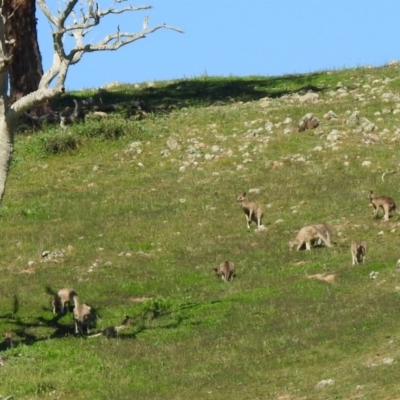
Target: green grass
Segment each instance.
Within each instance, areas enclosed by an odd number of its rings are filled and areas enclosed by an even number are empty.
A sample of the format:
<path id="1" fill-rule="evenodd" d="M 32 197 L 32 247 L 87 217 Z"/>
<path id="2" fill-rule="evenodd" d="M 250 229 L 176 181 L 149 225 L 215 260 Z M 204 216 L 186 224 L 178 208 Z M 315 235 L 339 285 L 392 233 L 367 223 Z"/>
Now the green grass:
<path id="1" fill-rule="evenodd" d="M 0 262 L 2 289 L 0 293 L 0 334 L 11 330 L 16 346 L 0 353 L 7 358 L 0 370 L 0 395 L 23 399 L 39 398 L 66 399 L 227 399 L 348 399 L 360 396 L 367 399 L 392 399 L 400 397 L 398 331 L 400 273 L 396 273 L 400 220 L 394 215 L 389 222 L 374 220 L 367 199 L 368 190 L 400 200 L 397 173 L 380 179 L 385 170 L 398 170 L 398 142 L 394 133 L 400 125 L 400 114 L 393 113 L 399 102 L 394 98 L 384 102 L 383 92 L 399 93 L 399 69 L 396 65 L 373 69 L 363 68 L 277 77 L 208 77 L 156 83 L 155 87 L 126 85 L 101 93 L 88 90 L 67 95 L 53 103 L 55 108 L 71 105 L 72 98 L 93 96 L 97 103 L 118 104 L 120 109 L 101 120 L 88 119 L 63 131 L 50 125 L 38 130 L 26 130 L 16 138 L 14 159 L 0 213 L 1 231 Z M 72 315 L 54 319 L 46 286 L 56 290 L 68 286 L 75 288 L 81 299 L 97 309 L 100 317 L 93 333 L 120 322 L 129 314 L 135 322 L 116 339 L 74 337 Z M 332 226 L 334 247 L 289 252 L 288 242 L 303 225 L 324 222 Z M 264 222 L 267 232 L 247 231 L 244 215 L 235 199 L 239 193 L 258 187 L 261 193 L 248 196 L 265 207 Z M 363 133 L 345 122 L 355 109 L 376 125 L 377 142 L 366 145 Z M 368 241 L 367 263 L 355 267 L 351 266 L 350 242 L 361 239 Z M 228 259 L 235 263 L 236 277 L 229 285 L 215 277 L 211 268 Z M 297 133 L 298 121 L 309 111 L 322 121 L 316 130 Z M 321 102 L 303 105 L 293 98 L 309 89 L 319 93 Z M 56 262 L 41 262 L 42 251 L 62 251 L 65 255 Z M 334 148 L 327 145 L 326 136 L 335 128 L 343 135 Z M 139 99 L 149 112 L 139 120 L 131 107 Z M 334 284 L 309 278 L 316 274 L 335 274 Z M 316 391 L 317 382 L 333 378 L 335 384 Z M 327 121 L 322 116 L 331 109 L 338 115 L 338 121 Z M 346 98 L 334 95 L 340 84 L 349 89 Z M 168 149 L 168 138 L 175 138 L 179 148 Z M 269 121 L 275 125 L 270 133 L 264 128 Z M 371 271 L 380 272 L 375 280 L 368 278 Z M 372 161 L 370 167 L 361 166 L 364 160 Z M 288 116 L 293 122 L 282 124 Z"/>

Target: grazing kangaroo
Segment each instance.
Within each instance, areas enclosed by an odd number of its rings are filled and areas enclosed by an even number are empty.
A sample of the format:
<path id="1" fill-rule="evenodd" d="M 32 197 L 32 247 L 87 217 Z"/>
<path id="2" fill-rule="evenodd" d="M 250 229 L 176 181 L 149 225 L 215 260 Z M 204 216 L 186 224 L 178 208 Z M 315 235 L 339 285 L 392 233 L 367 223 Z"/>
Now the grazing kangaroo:
<path id="1" fill-rule="evenodd" d="M 86 326 L 86 333 L 89 334 L 89 326 L 93 319 L 94 315 L 94 310 L 89 306 L 85 304 L 80 303 L 77 294 L 73 298 L 75 306 L 73 313 L 74 320 L 75 324 L 75 334 L 83 334 L 83 327 Z"/>
<path id="2" fill-rule="evenodd" d="M 120 331 L 126 329 L 130 327 L 132 323 L 132 318 L 128 316 L 127 315 L 121 324 L 122 325 L 116 326 L 109 326 L 99 333 L 92 335 L 88 336 L 88 338 L 92 338 L 96 337 L 105 336 L 106 338 L 110 338 L 117 337 Z"/>
<path id="3" fill-rule="evenodd" d="M 292 249 L 296 244 L 298 252 L 304 243 L 306 246 L 306 250 L 311 250 L 311 244 L 313 240 L 319 239 L 328 247 L 332 247 L 330 239 L 330 234 L 331 233 L 327 234 L 328 230 L 324 231 L 323 229 L 318 229 L 318 226 L 323 227 L 323 226 L 328 227 L 324 224 L 320 224 L 316 225 L 311 225 L 305 226 L 299 230 L 296 236 L 293 240 L 289 242 L 290 249 Z"/>
<path id="4" fill-rule="evenodd" d="M 230 281 L 233 277 L 234 271 L 234 263 L 232 262 L 226 261 L 222 263 L 217 267 L 212 268 L 215 272 L 217 276 L 221 276 L 222 280 L 226 282 Z"/>
<path id="5" fill-rule="evenodd" d="M 384 212 L 384 220 L 387 221 L 389 220 L 389 213 L 393 211 L 399 214 L 400 214 L 400 212 L 397 208 L 394 200 L 390 197 L 386 196 L 382 196 L 378 197 L 374 196 L 372 189 L 368 197 L 374 209 L 374 217 L 377 218 L 377 215 L 380 207 Z"/>
<path id="6" fill-rule="evenodd" d="M 253 221 L 257 223 L 258 228 L 260 228 L 261 224 L 261 220 L 263 216 L 263 211 L 261 207 L 258 203 L 249 201 L 246 197 L 246 192 L 245 192 L 237 197 L 237 201 L 240 202 L 242 208 L 246 216 L 247 228 L 250 229 L 250 223 Z"/>
<path id="7" fill-rule="evenodd" d="M 63 288 L 58 291 L 57 294 L 54 295 L 54 299 L 52 301 L 53 313 L 56 314 L 63 314 L 67 312 L 71 311 L 73 299 L 77 294 L 74 289 L 70 288 Z"/>
<path id="8" fill-rule="evenodd" d="M 351 243 L 351 245 L 352 265 L 355 265 L 361 262 L 364 263 L 366 256 L 366 242 L 364 241 L 356 241 Z"/>

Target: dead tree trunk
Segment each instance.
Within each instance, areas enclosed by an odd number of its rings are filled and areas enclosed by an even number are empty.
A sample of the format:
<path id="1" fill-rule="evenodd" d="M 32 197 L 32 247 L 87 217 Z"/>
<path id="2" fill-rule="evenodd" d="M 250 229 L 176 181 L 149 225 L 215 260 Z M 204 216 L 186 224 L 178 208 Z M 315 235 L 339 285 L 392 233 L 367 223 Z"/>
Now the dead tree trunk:
<path id="1" fill-rule="evenodd" d="M 11 56 L 11 61 L 9 67 L 10 95 L 10 105 L 21 97 L 38 89 L 39 83 L 43 74 L 42 61 L 37 39 L 36 0 L 3 0 L 3 14 L 6 18 L 5 23 L 5 34 L 7 42 L 6 48 L 8 56 Z"/>

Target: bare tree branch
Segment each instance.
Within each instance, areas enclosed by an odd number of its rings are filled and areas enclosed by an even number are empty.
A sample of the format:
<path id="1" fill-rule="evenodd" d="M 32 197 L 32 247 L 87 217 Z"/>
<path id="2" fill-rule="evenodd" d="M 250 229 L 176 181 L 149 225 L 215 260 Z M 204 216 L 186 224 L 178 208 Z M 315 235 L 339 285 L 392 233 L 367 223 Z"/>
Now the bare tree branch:
<path id="1" fill-rule="evenodd" d="M 116 50 L 124 46 L 137 40 L 145 38 L 148 35 L 162 28 L 177 31 L 175 32 L 183 33 L 183 31 L 177 28 L 162 24 L 138 33 L 131 33 L 119 32 L 108 35 L 102 40 L 94 44 L 89 44 L 83 45 L 82 38 L 78 32 L 73 32 L 76 42 L 76 46 L 71 51 L 67 57 L 71 59 L 71 64 L 77 63 L 81 58 L 84 53 L 99 51 L 111 51 Z"/>
<path id="2" fill-rule="evenodd" d="M 183 33 L 181 29 L 163 24 L 148 29 L 148 19 L 147 15 L 144 19 L 141 31 L 136 33 L 120 32 L 118 25 L 116 32 L 108 35 L 96 43 L 84 43 L 84 36 L 100 23 L 102 18 L 112 14 L 120 14 L 126 12 L 147 10 L 152 8 L 152 5 L 138 6 L 128 6 L 120 8 L 115 8 L 114 4 L 120 4 L 128 0 L 114 0 L 113 6 L 101 10 L 97 1 L 93 0 L 87 0 L 83 2 L 83 8 L 80 9 L 80 18 L 74 9 L 79 0 L 67 0 L 64 11 L 59 11 L 58 17 L 52 14 L 47 5 L 45 0 L 36 0 L 39 6 L 47 18 L 53 26 L 53 42 L 54 46 L 53 63 L 49 70 L 43 76 L 39 87 L 48 87 L 57 76 L 57 85 L 63 86 L 66 74 L 60 74 L 63 65 L 67 71 L 69 66 L 75 64 L 81 60 L 83 54 L 98 51 L 112 51 L 140 39 L 144 38 L 148 35 L 160 29 L 166 29 L 178 32 Z M 66 54 L 64 39 L 65 34 L 69 34 L 74 37 L 75 43 L 72 49 Z M 71 20 L 72 24 L 67 25 L 67 20 Z"/>
<path id="3" fill-rule="evenodd" d="M 70 15 L 78 1 L 79 0 L 69 0 L 65 9 L 64 12 L 61 13 L 58 19 L 58 22 L 57 26 L 59 29 L 61 31 L 67 19 Z"/>
<path id="4" fill-rule="evenodd" d="M 37 3 L 46 17 L 53 25 L 57 26 L 58 22 L 58 20 L 50 11 L 47 6 L 47 5 L 44 0 L 37 0 Z"/>
<path id="5" fill-rule="evenodd" d="M 45 15 L 57 29 L 57 34 L 62 34 L 77 29 L 87 29 L 97 25 L 100 23 L 100 19 L 111 14 L 121 14 L 125 12 L 146 10 L 154 8 L 151 5 L 147 6 L 139 6 L 135 7 L 131 6 L 119 9 L 110 8 L 103 10 L 98 10 L 98 4 L 96 1 L 96 11 L 93 11 L 93 2 L 89 2 L 89 9 L 86 14 L 83 9 L 80 10 L 82 15 L 80 19 L 74 18 L 74 24 L 70 25 L 64 25 L 67 19 L 73 11 L 73 9 L 77 2 L 77 0 L 70 0 L 66 10 L 58 18 L 51 13 L 44 0 L 36 0 Z M 121 3 L 119 1 L 114 3 Z"/>
<path id="6" fill-rule="evenodd" d="M 39 89 L 36 91 L 24 96 L 12 104 L 9 109 L 8 116 L 10 118 L 17 117 L 26 111 L 39 105 L 45 101 L 63 93 L 65 91 L 64 87 L 57 87 L 53 88 L 49 88 Z"/>

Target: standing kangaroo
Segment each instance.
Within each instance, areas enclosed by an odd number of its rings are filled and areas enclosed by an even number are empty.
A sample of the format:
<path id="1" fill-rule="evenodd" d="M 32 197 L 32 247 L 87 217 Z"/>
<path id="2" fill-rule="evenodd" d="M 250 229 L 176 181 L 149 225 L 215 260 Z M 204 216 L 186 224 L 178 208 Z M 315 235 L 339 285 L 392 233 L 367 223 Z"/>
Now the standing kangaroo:
<path id="1" fill-rule="evenodd" d="M 371 190 L 368 197 L 374 209 L 374 217 L 377 218 L 379 209 L 381 207 L 384 212 L 384 220 L 387 221 L 389 220 L 389 213 L 393 211 L 399 214 L 400 214 L 400 212 L 397 208 L 395 202 L 391 197 L 385 196 L 376 197 L 373 193 L 373 191 Z"/>
<path id="2" fill-rule="evenodd" d="M 63 288 L 58 291 L 54 296 L 53 300 L 52 301 L 53 313 L 56 314 L 63 314 L 71 310 L 74 296 L 78 296 L 74 289 L 70 288 Z"/>
<path id="3" fill-rule="evenodd" d="M 261 207 L 258 203 L 249 201 L 246 196 L 246 192 L 238 196 L 237 200 L 240 204 L 245 214 L 247 224 L 247 228 L 250 229 L 250 223 L 253 221 L 257 223 L 257 227 L 260 228 L 261 226 L 261 220 L 263 216 L 263 211 Z"/>
<path id="4" fill-rule="evenodd" d="M 351 246 L 352 264 L 353 265 L 355 265 L 361 262 L 364 263 L 366 256 L 366 248 L 367 246 L 365 241 L 354 241 L 356 242 L 352 242 Z"/>
<path id="5" fill-rule="evenodd" d="M 89 334 L 89 326 L 93 319 L 94 311 L 91 307 L 85 304 L 81 304 L 79 301 L 78 296 L 74 295 L 73 299 L 75 306 L 73 313 L 75 325 L 75 334 L 83 334 L 83 327 L 86 326 L 86 333 Z"/>

